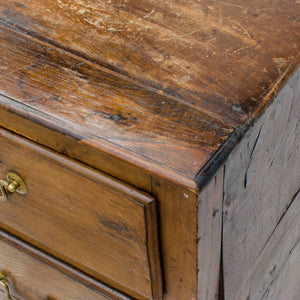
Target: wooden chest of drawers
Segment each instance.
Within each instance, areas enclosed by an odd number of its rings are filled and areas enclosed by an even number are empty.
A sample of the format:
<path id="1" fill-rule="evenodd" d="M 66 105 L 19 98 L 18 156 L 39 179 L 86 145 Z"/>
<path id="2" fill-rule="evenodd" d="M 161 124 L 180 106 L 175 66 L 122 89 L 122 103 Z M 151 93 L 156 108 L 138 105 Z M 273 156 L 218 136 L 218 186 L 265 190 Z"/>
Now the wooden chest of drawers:
<path id="1" fill-rule="evenodd" d="M 0 290 L 0 298 L 9 299 L 4 290 L 10 290 L 12 299 L 84 300 L 123 299 L 185 300 L 194 299 L 256 300 L 263 299 L 296 300 L 300 298 L 300 222 L 300 154 L 300 2 L 289 0 L 268 2 L 260 0 L 250 1 L 168 1 L 22 0 L 9 1 L 0 0 L 0 168 L 1 190 L 0 217 Z M 27 187 L 26 193 L 17 193 L 21 183 L 9 176 L 18 175 Z"/>

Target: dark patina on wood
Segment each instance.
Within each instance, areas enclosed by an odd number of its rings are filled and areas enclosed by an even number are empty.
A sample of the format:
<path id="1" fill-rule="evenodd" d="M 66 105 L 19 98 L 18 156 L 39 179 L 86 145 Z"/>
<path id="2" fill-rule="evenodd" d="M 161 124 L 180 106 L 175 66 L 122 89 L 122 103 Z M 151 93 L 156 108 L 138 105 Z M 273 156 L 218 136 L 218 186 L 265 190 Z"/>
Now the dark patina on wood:
<path id="1" fill-rule="evenodd" d="M 242 1 L 183 1 L 67 1 L 19 1 L 0 1 L 1 35 L 1 44 L 4 54 L 1 59 L 1 87 L 2 93 L 65 122 L 63 127 L 67 131 L 74 130 L 82 133 L 87 143 L 101 149 L 101 140 L 107 141 L 134 158 L 131 161 L 147 170 L 150 166 L 140 164 L 142 159 L 155 166 L 154 172 L 171 179 L 174 172 L 193 181 L 200 170 L 238 126 L 247 126 L 270 101 L 275 93 L 299 62 L 299 2 L 287 0 L 278 2 L 253 1 L 246 4 Z"/>

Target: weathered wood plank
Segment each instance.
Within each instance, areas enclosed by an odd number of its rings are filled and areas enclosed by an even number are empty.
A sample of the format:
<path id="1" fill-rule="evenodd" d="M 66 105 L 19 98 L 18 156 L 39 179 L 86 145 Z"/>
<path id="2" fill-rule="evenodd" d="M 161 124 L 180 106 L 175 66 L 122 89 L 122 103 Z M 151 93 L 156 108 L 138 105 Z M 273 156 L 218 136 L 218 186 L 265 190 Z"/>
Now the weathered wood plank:
<path id="1" fill-rule="evenodd" d="M 222 210 L 223 194 L 224 170 L 222 167 L 211 181 L 198 196 L 199 205 L 198 208 L 198 287 L 197 300 L 208 300 L 218 299 L 219 293 L 220 268 L 222 232 Z"/>
<path id="2" fill-rule="evenodd" d="M 297 196 L 291 200 L 291 204 L 271 236 L 253 267 L 250 275 L 243 285 L 238 287 L 238 291 L 233 299 L 264 300 L 295 300 L 300 298 L 300 210 L 300 192 Z"/>
<path id="3" fill-rule="evenodd" d="M 285 211 L 292 197 L 299 189 L 300 175 L 300 113 L 300 69 L 279 94 L 272 105 L 255 125 L 249 130 L 240 144 L 229 157 L 225 173 L 225 181 L 223 253 L 225 288 L 225 299 L 240 300 L 236 294 L 239 287 L 243 285 L 249 276 L 254 265 L 276 225 Z"/>

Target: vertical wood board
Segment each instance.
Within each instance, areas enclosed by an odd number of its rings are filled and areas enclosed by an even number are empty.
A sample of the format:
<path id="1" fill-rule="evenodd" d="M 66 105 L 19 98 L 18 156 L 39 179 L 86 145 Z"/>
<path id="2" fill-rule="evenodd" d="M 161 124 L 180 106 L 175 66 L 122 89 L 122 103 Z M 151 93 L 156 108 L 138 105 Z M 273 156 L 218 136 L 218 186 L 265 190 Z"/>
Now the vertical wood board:
<path id="1" fill-rule="evenodd" d="M 197 295 L 199 300 L 218 299 L 219 293 L 220 267 L 222 231 L 222 212 L 223 190 L 224 170 L 222 167 L 215 176 L 199 195 L 198 200 L 199 204 L 198 209 L 198 291 Z"/>
<path id="2" fill-rule="evenodd" d="M 226 299 L 235 299 L 236 290 L 248 277 L 254 264 L 279 220 L 284 213 L 292 197 L 299 188 L 300 177 L 300 71 L 299 69 L 279 94 L 272 105 L 255 125 L 247 133 L 242 141 L 229 157 L 226 167 L 225 180 L 223 252 L 224 266 L 225 290 Z"/>
<path id="3" fill-rule="evenodd" d="M 297 196 L 292 199 L 291 204 L 281 220 L 278 224 L 256 262 L 253 266 L 251 273 L 247 280 L 243 284 L 239 286 L 238 290 L 233 299 L 264 300 L 293 300 L 300 299 L 300 211 L 300 193 L 298 192 Z"/>

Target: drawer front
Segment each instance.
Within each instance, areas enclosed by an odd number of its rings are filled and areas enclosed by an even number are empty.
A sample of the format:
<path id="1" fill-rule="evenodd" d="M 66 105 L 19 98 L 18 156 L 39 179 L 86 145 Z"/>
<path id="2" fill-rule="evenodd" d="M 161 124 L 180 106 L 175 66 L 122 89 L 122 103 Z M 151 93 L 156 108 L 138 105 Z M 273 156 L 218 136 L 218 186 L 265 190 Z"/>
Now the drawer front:
<path id="1" fill-rule="evenodd" d="M 157 232 L 156 200 L 150 196 L 103 174 L 50 151 L 4 130 L 0 130 L 0 175 L 2 179 L 10 172 L 15 172 L 23 178 L 27 185 L 28 191 L 26 195 L 20 195 L 16 193 L 9 193 L 7 201 L 0 203 L 0 223 L 1 227 L 17 236 L 94 277 L 138 299 L 160 299 L 162 293 Z"/>
<path id="2" fill-rule="evenodd" d="M 72 270 L 49 256 L 4 232 L 0 230 L 0 272 L 5 275 L 9 291 L 14 300 L 40 300 L 42 299 L 49 300 L 107 300 L 112 299 L 125 300 L 129 298 L 112 290 L 108 287 L 102 286 L 102 292 L 98 291 L 91 285 L 86 284 L 69 274 Z M 6 300 L 5 290 L 3 286 L 0 286 L 0 299 Z M 102 285 L 95 282 L 94 285 Z"/>

